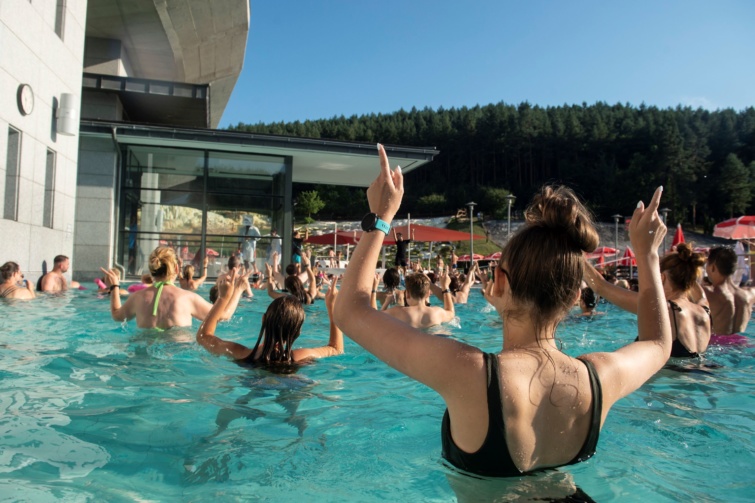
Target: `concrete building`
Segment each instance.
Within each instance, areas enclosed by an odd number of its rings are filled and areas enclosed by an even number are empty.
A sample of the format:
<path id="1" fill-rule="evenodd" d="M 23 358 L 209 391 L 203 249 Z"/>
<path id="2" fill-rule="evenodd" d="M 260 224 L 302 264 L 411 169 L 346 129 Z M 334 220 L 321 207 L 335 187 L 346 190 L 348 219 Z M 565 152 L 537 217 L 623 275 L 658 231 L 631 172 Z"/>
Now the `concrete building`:
<path id="1" fill-rule="evenodd" d="M 74 278 L 86 281 L 99 275 L 99 266 L 119 266 L 133 276 L 146 271 L 149 252 L 159 244 L 173 246 L 184 259 L 199 261 L 205 254 L 211 258 L 211 275 L 217 272 L 228 255 L 238 249 L 252 220 L 263 237 L 256 243 L 260 266 L 275 239 L 281 244 L 285 261 L 289 254 L 292 217 L 291 183 L 298 182 L 367 186 L 374 176 L 376 163 L 375 146 L 348 142 L 234 133 L 216 129 L 243 64 L 250 17 L 248 0 L 37 0 L 0 3 L 0 81 L 3 91 L 0 106 L 0 158 L 5 160 L 0 173 L 4 212 L 0 227 L 0 262 L 15 260 L 35 278 L 57 253 L 72 256 Z M 389 154 L 398 160 L 405 172 L 430 161 L 437 152 L 431 148 L 389 147 Z M 26 108 L 30 87 L 34 97 L 33 109 Z"/>

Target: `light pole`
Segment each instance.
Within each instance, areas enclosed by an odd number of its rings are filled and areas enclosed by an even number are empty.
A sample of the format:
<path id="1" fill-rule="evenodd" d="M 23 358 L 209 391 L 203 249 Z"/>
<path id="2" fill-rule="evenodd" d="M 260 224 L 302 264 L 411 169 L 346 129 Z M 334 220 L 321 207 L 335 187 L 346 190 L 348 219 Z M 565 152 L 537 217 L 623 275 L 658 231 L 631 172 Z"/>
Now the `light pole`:
<path id="1" fill-rule="evenodd" d="M 470 266 L 471 268 L 471 263 L 474 259 L 473 242 L 473 214 L 474 208 L 477 204 L 474 202 L 468 202 L 467 205 L 469 208 L 470 232 Z"/>
<path id="2" fill-rule="evenodd" d="M 667 219 L 668 213 L 672 211 L 668 208 L 664 208 L 658 211 L 663 215 L 663 222 L 667 227 Z M 668 233 L 668 231 L 664 237 L 663 244 L 663 254 L 667 253 L 666 252 L 666 240 Z"/>
<path id="3" fill-rule="evenodd" d="M 505 198 L 507 202 L 508 207 L 507 224 L 507 240 L 511 232 L 511 207 L 513 203 L 513 202 L 516 198 L 514 195 L 509 193 L 509 194 L 505 196 Z"/>
<path id="4" fill-rule="evenodd" d="M 618 226 L 619 222 L 623 215 L 615 214 L 613 217 L 615 221 L 615 247 L 617 255 L 618 257 Z"/>

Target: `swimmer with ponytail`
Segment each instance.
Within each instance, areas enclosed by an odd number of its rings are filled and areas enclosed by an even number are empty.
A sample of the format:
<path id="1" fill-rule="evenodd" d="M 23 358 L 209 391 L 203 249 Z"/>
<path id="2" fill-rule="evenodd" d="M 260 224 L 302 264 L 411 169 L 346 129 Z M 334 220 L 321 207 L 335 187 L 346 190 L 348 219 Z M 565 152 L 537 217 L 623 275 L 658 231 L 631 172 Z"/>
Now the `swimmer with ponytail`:
<path id="1" fill-rule="evenodd" d="M 391 367 L 437 391 L 448 406 L 441 426 L 442 456 L 458 469 L 484 476 L 510 477 L 585 461 L 595 453 L 600 431 L 609 410 L 617 401 L 637 389 L 666 364 L 671 348 L 671 329 L 660 275 L 658 248 L 667 230 L 657 212 L 663 189 L 658 187 L 647 207 L 640 201 L 632 218 L 629 230 L 640 277 L 638 320 L 639 340 L 613 352 L 591 353 L 574 358 L 560 351 L 555 330 L 579 297 L 584 265 L 583 253 L 596 249 L 599 239 L 588 212 L 572 191 L 563 187 L 544 187 L 534 198 L 525 215 L 526 222 L 508 242 L 484 294 L 503 320 L 502 349 L 491 354 L 460 341 L 424 332 L 369 306 L 375 271 L 385 234 L 378 230 L 363 234 L 350 260 L 335 307 L 335 321 L 345 334 Z M 400 208 L 404 190 L 404 179 L 400 168 L 391 169 L 385 149 L 379 144 L 380 170 L 367 192 L 370 211 L 389 225 Z"/>

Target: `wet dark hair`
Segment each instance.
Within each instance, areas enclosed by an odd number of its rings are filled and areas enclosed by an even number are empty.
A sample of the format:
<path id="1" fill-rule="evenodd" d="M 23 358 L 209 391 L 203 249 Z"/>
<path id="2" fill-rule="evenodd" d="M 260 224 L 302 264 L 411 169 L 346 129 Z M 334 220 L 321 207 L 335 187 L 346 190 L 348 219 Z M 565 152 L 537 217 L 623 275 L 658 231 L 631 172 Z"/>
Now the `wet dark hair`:
<path id="1" fill-rule="evenodd" d="M 289 366 L 293 364 L 291 352 L 293 344 L 299 336 L 305 318 L 305 314 L 300 300 L 288 295 L 276 299 L 271 302 L 262 318 L 262 324 L 258 339 L 251 354 L 255 355 L 262 342 L 262 352 L 257 362 L 273 370 L 280 366 Z"/>
<path id="2" fill-rule="evenodd" d="M 521 317 L 529 316 L 537 327 L 560 321 L 572 306 L 581 284 L 584 265 L 583 252 L 593 252 L 598 245 L 599 239 L 590 214 L 571 189 L 562 186 L 558 187 L 544 186 L 534 197 L 532 202 L 525 212 L 525 223 L 512 237 L 503 249 L 499 267 L 507 271 L 512 297 L 521 304 L 521 310 L 507 310 L 507 316 Z"/>
<path id="3" fill-rule="evenodd" d="M 582 290 L 581 295 L 581 300 L 587 308 L 592 309 L 597 305 L 597 297 L 594 292 L 591 288 L 587 287 Z"/>
<path id="4" fill-rule="evenodd" d="M 293 275 L 297 274 L 297 272 L 296 265 L 292 263 L 288 265 L 287 265 L 285 270 L 286 274 L 290 276 Z"/>
<path id="5" fill-rule="evenodd" d="M 64 255 L 57 255 L 54 259 L 53 261 L 55 265 L 66 261 L 67 259 L 68 261 L 68 257 Z"/>
<path id="6" fill-rule="evenodd" d="M 239 266 L 241 262 L 237 255 L 231 255 L 228 260 L 227 265 L 228 269 L 230 270 L 235 268 Z"/>
<path id="7" fill-rule="evenodd" d="M 3 264 L 0 268 L 0 272 L 3 281 L 7 281 L 12 278 L 14 274 L 15 274 L 20 270 L 20 266 L 14 262 L 10 261 Z"/>
<path id="8" fill-rule="evenodd" d="M 452 276 L 450 280 L 449 289 L 450 290 L 452 294 L 454 294 L 460 290 L 460 286 L 463 282 L 460 276 Z"/>
<path id="9" fill-rule="evenodd" d="M 298 300 L 303 304 L 308 304 L 307 292 L 302 282 L 297 275 L 292 276 L 287 276 L 284 281 L 284 287 L 287 292 Z"/>
<path id="10" fill-rule="evenodd" d="M 691 243 L 680 243 L 676 249 L 676 253 L 670 253 L 661 258 L 660 265 L 661 272 L 665 273 L 676 288 L 685 291 L 689 290 L 696 283 L 702 272 L 702 268 L 705 263 L 705 259 L 702 254 L 694 252 Z"/>
<path id="11" fill-rule="evenodd" d="M 727 276 L 731 276 L 736 271 L 737 261 L 736 253 L 730 247 L 722 246 L 716 246 L 710 249 L 707 261 L 709 263 L 716 266 L 722 275 Z"/>
<path id="12" fill-rule="evenodd" d="M 215 285 L 210 289 L 209 294 L 209 298 L 210 302 L 214 304 L 217 301 L 218 297 L 219 290 L 217 285 Z"/>
<path id="13" fill-rule="evenodd" d="M 397 288 L 400 284 L 400 274 L 397 268 L 393 267 L 388 269 L 384 272 L 382 280 L 386 288 L 391 289 Z"/>

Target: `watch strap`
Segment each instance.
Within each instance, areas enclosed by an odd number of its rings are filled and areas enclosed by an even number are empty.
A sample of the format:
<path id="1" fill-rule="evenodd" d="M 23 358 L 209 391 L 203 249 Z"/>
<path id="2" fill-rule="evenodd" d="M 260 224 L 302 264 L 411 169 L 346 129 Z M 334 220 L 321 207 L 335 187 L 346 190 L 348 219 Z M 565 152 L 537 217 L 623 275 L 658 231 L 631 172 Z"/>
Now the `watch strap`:
<path id="1" fill-rule="evenodd" d="M 379 230 L 386 234 L 386 236 L 389 232 L 391 227 L 389 223 L 386 222 L 378 217 L 376 220 L 375 225 L 375 229 Z"/>

